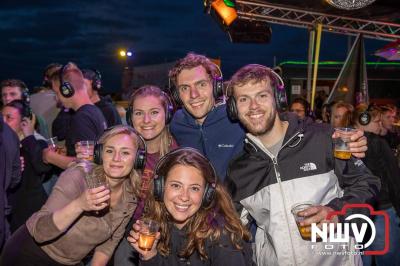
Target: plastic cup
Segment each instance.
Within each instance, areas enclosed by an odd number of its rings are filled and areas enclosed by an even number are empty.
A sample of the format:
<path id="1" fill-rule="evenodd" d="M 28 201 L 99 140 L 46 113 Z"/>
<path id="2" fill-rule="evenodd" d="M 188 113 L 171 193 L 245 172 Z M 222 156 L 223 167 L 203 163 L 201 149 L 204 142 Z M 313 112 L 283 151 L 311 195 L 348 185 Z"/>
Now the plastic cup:
<path id="1" fill-rule="evenodd" d="M 51 137 L 53 138 L 46 139 L 46 141 L 48 145 L 48 147 L 55 151 L 57 151 L 57 147 L 58 141 L 57 137 Z"/>
<path id="2" fill-rule="evenodd" d="M 305 210 L 314 205 L 312 202 L 304 202 L 302 203 L 298 203 L 292 206 L 291 211 L 294 217 L 299 231 L 302 238 L 303 239 L 309 241 L 311 240 L 311 227 L 310 225 L 304 226 L 300 226 L 300 222 L 301 222 L 308 217 L 300 216 L 299 217 L 298 213 Z"/>
<path id="3" fill-rule="evenodd" d="M 347 160 L 350 159 L 351 155 L 350 149 L 348 145 L 349 142 L 351 141 L 350 138 L 356 131 L 355 129 L 351 128 L 335 128 L 335 132 L 339 137 L 334 140 L 334 156 L 339 159 Z"/>
<path id="4" fill-rule="evenodd" d="M 150 219 L 140 220 L 140 232 L 139 238 L 138 245 L 140 249 L 148 251 L 152 249 L 156 237 L 156 233 L 157 233 L 159 229 L 159 223 L 155 221 Z"/>
<path id="5" fill-rule="evenodd" d="M 94 145 L 94 141 L 88 140 L 84 140 L 77 142 L 75 145 L 75 149 L 77 156 L 77 158 L 85 160 L 93 161 Z"/>

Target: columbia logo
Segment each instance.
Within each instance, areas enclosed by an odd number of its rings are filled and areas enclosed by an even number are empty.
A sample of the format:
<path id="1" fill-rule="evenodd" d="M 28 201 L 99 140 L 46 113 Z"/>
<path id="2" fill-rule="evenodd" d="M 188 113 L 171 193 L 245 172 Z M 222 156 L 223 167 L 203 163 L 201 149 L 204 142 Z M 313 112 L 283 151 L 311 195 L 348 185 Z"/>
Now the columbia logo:
<path id="1" fill-rule="evenodd" d="M 218 144 L 218 148 L 232 148 L 235 146 L 232 144 Z"/>
<path id="2" fill-rule="evenodd" d="M 309 171 L 316 170 L 317 168 L 315 163 L 309 162 L 311 163 L 306 163 L 302 166 L 299 168 L 304 171 Z"/>

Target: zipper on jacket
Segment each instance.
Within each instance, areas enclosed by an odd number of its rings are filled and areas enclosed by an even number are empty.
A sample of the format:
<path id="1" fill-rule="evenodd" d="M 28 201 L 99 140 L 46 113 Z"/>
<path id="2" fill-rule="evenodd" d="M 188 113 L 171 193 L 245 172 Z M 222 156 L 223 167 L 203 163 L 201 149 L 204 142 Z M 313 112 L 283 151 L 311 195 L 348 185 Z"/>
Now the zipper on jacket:
<path id="1" fill-rule="evenodd" d="M 203 151 L 203 155 L 208 158 L 207 153 L 205 141 L 203 129 L 203 126 L 201 125 L 199 125 L 199 127 L 201 135 L 201 143 Z"/>

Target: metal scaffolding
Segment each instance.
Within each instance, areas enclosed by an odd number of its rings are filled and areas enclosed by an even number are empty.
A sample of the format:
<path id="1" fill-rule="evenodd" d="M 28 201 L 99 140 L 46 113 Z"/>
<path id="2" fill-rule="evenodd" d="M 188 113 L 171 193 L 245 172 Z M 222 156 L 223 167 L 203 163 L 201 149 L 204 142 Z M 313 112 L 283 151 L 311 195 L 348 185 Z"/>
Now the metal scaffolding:
<path id="1" fill-rule="evenodd" d="M 385 40 L 393 40 L 400 39 L 400 24 L 368 20 L 327 14 L 279 6 L 268 3 L 263 3 L 252 1 L 236 0 L 236 7 L 239 18 L 254 21 L 262 21 L 279 24 L 304 28 L 309 28 L 314 27 L 317 23 L 321 23 L 324 31 L 333 32 L 350 35 L 356 35 L 361 32 L 364 36 L 364 37 Z"/>

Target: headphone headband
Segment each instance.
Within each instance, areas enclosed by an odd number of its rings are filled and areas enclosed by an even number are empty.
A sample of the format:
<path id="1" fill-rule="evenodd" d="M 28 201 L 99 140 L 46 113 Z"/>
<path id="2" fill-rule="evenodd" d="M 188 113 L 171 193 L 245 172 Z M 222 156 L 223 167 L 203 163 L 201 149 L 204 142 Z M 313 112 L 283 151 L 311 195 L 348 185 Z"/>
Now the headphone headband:
<path id="1" fill-rule="evenodd" d="M 194 153 L 200 157 L 205 160 L 212 170 L 212 174 L 215 181 L 209 182 L 206 178 L 206 184 L 202 200 L 202 206 L 205 208 L 209 206 L 212 202 L 215 196 L 215 191 L 218 180 L 218 177 L 215 169 L 210 161 L 202 154 L 197 150 L 193 148 L 189 147 L 181 147 L 183 148 L 178 148 L 168 153 L 161 158 L 159 160 L 155 168 L 154 173 L 154 182 L 153 180 L 154 187 L 154 191 L 153 189 L 155 199 L 162 202 L 164 193 L 166 176 L 160 174 L 160 169 L 163 168 L 167 160 L 172 156 L 180 152 L 186 151 Z"/>

